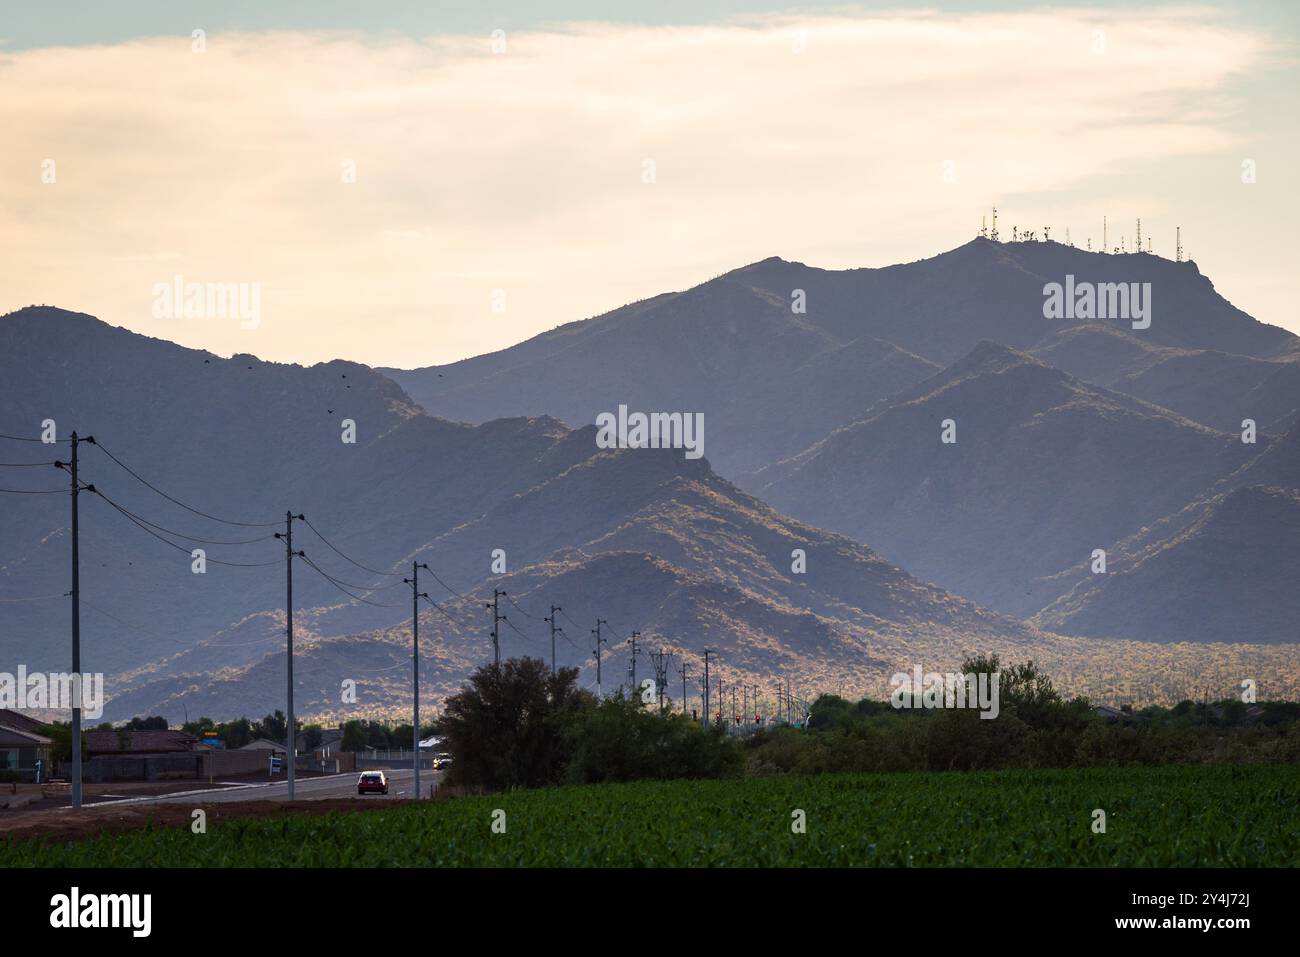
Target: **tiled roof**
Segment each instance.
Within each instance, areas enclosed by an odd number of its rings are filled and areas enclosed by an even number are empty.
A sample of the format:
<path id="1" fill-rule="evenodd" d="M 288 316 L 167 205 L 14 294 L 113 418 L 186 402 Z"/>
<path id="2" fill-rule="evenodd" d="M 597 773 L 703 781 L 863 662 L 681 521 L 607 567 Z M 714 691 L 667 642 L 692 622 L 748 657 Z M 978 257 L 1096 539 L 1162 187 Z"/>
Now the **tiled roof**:
<path id="1" fill-rule="evenodd" d="M 5 709 L 0 709 L 0 725 L 28 733 L 39 733 L 41 722 L 13 710 Z"/>
<path id="2" fill-rule="evenodd" d="M 188 733 L 179 731 L 111 731 L 88 731 L 83 735 L 87 752 L 93 754 L 130 753 L 137 754 L 191 751 L 197 739 Z"/>

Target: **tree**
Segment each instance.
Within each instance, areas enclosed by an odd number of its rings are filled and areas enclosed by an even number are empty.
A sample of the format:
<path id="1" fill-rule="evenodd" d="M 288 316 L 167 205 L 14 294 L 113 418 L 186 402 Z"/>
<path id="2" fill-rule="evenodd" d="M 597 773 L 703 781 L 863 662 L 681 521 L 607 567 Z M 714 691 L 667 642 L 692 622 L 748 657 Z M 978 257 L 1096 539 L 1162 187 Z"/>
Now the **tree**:
<path id="1" fill-rule="evenodd" d="M 322 739 L 322 727 L 318 724 L 307 724 L 302 728 L 303 745 L 303 749 L 308 752 L 313 751 L 320 746 Z"/>
<path id="2" fill-rule="evenodd" d="M 276 742 L 285 741 L 287 737 L 287 718 L 281 710 L 277 709 L 273 714 L 269 714 L 259 721 L 254 723 L 251 730 L 254 738 L 263 738 Z"/>
<path id="3" fill-rule="evenodd" d="M 218 727 L 218 731 L 228 749 L 239 749 L 254 740 L 253 727 L 247 718 L 242 717 Z"/>
<path id="4" fill-rule="evenodd" d="M 350 720 L 343 725 L 343 734 L 340 744 L 340 750 L 346 752 L 359 752 L 365 750 L 367 746 L 367 733 L 363 722 L 356 720 Z"/>
<path id="5" fill-rule="evenodd" d="M 536 658 L 522 658 L 480 667 L 470 676 L 469 683 L 447 701 L 440 724 L 446 739 L 446 748 L 454 757 L 448 783 L 477 785 L 492 789 L 538 786 L 561 781 L 570 752 L 564 729 L 577 713 L 595 706 L 594 696 L 577 688 L 578 669 L 563 668 L 552 674 L 548 664 Z"/>
<path id="6" fill-rule="evenodd" d="M 164 716 L 154 716 L 146 718 L 136 716 L 132 718 L 124 725 L 122 730 L 129 731 L 163 731 L 168 730 L 169 726 Z"/>
<path id="7" fill-rule="evenodd" d="M 620 693 L 572 716 L 567 731 L 572 752 L 566 778 L 575 783 L 661 779 L 720 777 L 739 772 L 743 759 L 739 745 L 727 735 L 725 725 L 715 724 L 706 729 L 684 715 L 646 711 L 637 698 L 627 699 Z"/>

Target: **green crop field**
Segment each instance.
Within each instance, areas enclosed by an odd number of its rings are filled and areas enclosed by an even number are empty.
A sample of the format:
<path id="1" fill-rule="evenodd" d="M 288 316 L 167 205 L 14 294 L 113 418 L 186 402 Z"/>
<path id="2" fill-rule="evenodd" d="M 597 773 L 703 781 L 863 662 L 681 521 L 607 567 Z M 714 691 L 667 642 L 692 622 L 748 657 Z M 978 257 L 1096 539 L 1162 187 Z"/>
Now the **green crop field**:
<path id="1" fill-rule="evenodd" d="M 211 825 L 206 834 L 193 834 L 187 826 L 147 830 L 75 843 L 0 842 L 0 866 L 764 866 L 1062 866 L 1293 866 L 1300 862 L 1300 765 L 1220 766 L 760 778 L 603 785 L 528 791 L 402 806 L 393 809 L 284 819 L 237 820 Z M 1106 833 L 1092 831 L 1093 809 L 1106 812 Z M 791 831 L 796 808 L 806 814 L 806 834 Z M 504 833 L 493 833 L 495 810 L 504 811 Z"/>

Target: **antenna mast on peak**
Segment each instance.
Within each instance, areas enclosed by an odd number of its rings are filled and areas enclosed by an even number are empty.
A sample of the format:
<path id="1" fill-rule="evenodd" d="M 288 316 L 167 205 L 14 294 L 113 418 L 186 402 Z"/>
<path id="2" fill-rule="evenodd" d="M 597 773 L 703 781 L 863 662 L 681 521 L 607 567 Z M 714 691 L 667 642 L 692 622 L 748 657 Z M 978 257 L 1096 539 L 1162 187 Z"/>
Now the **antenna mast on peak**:
<path id="1" fill-rule="evenodd" d="M 1176 227 L 1176 262 L 1183 262 L 1183 248 L 1181 242 L 1181 227 Z"/>
<path id="2" fill-rule="evenodd" d="M 997 223 L 997 209 L 995 205 L 992 210 L 992 224 L 990 237 L 993 242 L 998 242 L 999 238 Z"/>

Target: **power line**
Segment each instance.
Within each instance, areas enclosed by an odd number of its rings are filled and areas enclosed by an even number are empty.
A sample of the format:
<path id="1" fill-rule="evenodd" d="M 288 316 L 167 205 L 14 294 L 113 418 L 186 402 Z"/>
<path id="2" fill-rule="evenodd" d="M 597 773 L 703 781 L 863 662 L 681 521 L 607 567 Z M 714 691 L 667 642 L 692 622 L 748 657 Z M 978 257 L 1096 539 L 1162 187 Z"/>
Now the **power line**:
<path id="1" fill-rule="evenodd" d="M 502 619 L 510 628 L 526 640 L 531 642 L 532 638 L 521 631 L 507 618 L 503 616 Z"/>
<path id="2" fill-rule="evenodd" d="M 507 599 L 514 607 L 528 618 L 540 621 L 544 621 L 547 620 L 543 617 L 536 616 L 523 609 L 515 600 L 515 599 L 507 595 Z"/>
<path id="3" fill-rule="evenodd" d="M 213 540 L 188 535 L 151 521 L 130 510 L 110 499 L 97 489 L 98 494 L 126 514 L 160 531 L 189 541 L 207 544 L 224 545 L 244 545 L 273 539 L 274 535 L 268 534 L 255 538 L 243 540 Z"/>
<path id="4" fill-rule="evenodd" d="M 360 590 L 363 594 L 368 594 L 372 592 L 396 586 L 399 582 L 393 582 L 385 584 L 373 586 L 350 582 L 337 577 L 338 576 L 328 575 L 331 579 L 340 585 Z"/>
<path id="5" fill-rule="evenodd" d="M 0 439 L 7 439 L 17 441 L 34 442 L 44 444 L 50 444 L 39 438 L 33 438 L 21 436 L 16 436 L 5 434 L 0 434 Z M 67 442 L 72 441 L 69 439 L 55 439 L 56 442 Z"/>
<path id="6" fill-rule="evenodd" d="M 142 484 L 169 501 L 185 509 L 210 520 L 225 524 L 246 527 L 269 527 L 278 526 L 280 522 L 253 523 L 224 519 L 199 510 L 177 499 L 146 480 L 115 456 L 106 448 L 92 439 L 86 439 L 91 442 L 120 467 Z"/>
<path id="7" fill-rule="evenodd" d="M 459 621 L 426 594 L 421 595 L 436 609 L 456 625 L 463 628 L 472 628 L 474 625 Z"/>
<path id="8" fill-rule="evenodd" d="M 430 569 L 426 568 L 426 569 L 433 578 L 445 589 L 453 595 L 459 598 L 463 598 L 467 596 L 458 592 L 446 583 Z"/>
<path id="9" fill-rule="evenodd" d="M 164 537 L 121 507 L 101 494 L 92 486 L 87 486 L 84 490 L 96 493 L 113 508 L 142 530 L 167 545 L 190 556 L 192 551 Z M 231 567 L 245 567 L 249 568 L 262 567 L 278 564 L 278 560 L 254 563 L 231 562 L 218 559 L 205 557 L 205 562 Z"/>
<path id="10" fill-rule="evenodd" d="M 314 534 L 332 550 L 341 557 L 355 566 L 370 573 L 375 574 L 397 577 L 401 577 L 401 574 L 388 571 L 383 571 L 371 568 L 353 559 L 336 547 L 321 533 L 315 527 L 311 522 L 304 517 L 303 521 Z"/>
<path id="11" fill-rule="evenodd" d="M 35 462 L 13 463 L 0 463 L 0 467 L 27 467 L 50 466 L 56 465 L 54 461 L 50 461 L 48 462 Z"/>
<path id="12" fill-rule="evenodd" d="M 68 489 L 38 490 L 21 490 L 4 488 L 0 488 L 0 492 L 15 494 L 52 494 L 68 492 Z"/>
<path id="13" fill-rule="evenodd" d="M 341 592 L 354 600 L 376 607 L 399 607 L 399 603 L 389 603 L 375 602 L 359 595 L 353 594 L 337 580 L 324 571 L 303 553 L 299 552 L 298 556 L 310 567 Z"/>

